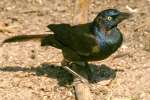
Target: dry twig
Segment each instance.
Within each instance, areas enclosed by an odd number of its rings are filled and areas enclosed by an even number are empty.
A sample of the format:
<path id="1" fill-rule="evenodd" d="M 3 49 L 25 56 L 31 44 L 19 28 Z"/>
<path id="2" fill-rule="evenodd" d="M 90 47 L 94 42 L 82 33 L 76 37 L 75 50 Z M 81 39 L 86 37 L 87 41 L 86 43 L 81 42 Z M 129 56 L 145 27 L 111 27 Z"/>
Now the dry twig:
<path id="1" fill-rule="evenodd" d="M 75 5 L 74 14 L 73 23 L 74 25 L 78 24 L 82 24 L 87 22 L 88 20 L 88 10 L 90 2 L 90 0 L 76 0 Z M 78 81 L 78 79 L 76 79 L 74 80 L 75 84 L 74 86 L 77 100 L 93 100 L 91 96 L 91 94 L 88 83 L 84 82 Z M 86 77 L 88 77 L 85 72 L 84 75 Z"/>

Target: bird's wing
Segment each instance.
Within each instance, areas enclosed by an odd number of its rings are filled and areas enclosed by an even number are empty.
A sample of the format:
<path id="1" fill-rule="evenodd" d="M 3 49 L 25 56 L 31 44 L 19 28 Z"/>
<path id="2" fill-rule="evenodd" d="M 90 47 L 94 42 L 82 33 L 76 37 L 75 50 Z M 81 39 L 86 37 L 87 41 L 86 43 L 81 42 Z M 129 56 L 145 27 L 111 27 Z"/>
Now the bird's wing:
<path id="1" fill-rule="evenodd" d="M 68 24 L 52 24 L 48 25 L 48 28 L 52 30 L 55 34 L 54 34 L 57 40 L 63 44 L 65 46 L 75 51 L 79 54 L 85 56 L 89 56 L 93 49 L 93 47 L 97 46 L 96 38 L 94 36 L 91 31 L 90 27 L 90 23 L 87 24 L 79 25 L 75 26 L 71 26 Z"/>

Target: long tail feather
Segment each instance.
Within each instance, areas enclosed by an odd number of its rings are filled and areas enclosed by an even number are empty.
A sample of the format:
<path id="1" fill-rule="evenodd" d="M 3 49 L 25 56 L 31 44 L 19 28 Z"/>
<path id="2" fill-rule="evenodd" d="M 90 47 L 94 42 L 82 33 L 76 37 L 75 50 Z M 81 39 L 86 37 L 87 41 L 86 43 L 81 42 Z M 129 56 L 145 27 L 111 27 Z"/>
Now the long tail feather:
<path id="1" fill-rule="evenodd" d="M 53 34 L 41 34 L 39 35 L 20 35 L 12 37 L 9 38 L 4 40 L 0 45 L 1 46 L 3 46 L 4 43 L 19 42 L 20 42 L 36 39 L 40 39 L 41 41 L 41 46 L 52 46 L 60 49 L 61 48 L 64 46 L 56 40 Z"/>
<path id="2" fill-rule="evenodd" d="M 4 40 L 2 43 L 2 44 L 12 42 L 19 42 L 26 41 L 34 39 L 39 39 L 49 36 L 51 34 L 43 34 L 39 35 L 20 35 L 12 37 L 9 38 Z"/>

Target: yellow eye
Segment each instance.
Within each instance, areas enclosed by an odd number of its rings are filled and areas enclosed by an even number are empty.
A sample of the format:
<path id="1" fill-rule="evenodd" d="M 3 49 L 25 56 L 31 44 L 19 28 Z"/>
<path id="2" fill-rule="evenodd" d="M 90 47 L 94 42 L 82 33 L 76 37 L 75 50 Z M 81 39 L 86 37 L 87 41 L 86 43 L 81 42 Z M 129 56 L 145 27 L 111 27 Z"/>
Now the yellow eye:
<path id="1" fill-rule="evenodd" d="M 109 16 L 108 15 L 107 20 L 111 21 L 113 19 L 111 18 L 113 17 Z"/>

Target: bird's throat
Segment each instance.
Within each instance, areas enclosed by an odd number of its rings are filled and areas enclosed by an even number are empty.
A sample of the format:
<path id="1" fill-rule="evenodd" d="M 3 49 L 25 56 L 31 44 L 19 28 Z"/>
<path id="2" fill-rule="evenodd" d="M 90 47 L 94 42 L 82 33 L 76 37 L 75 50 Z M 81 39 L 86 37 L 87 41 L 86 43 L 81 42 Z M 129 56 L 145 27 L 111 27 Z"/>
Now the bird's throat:
<path id="1" fill-rule="evenodd" d="M 100 28 L 95 27 L 94 30 L 96 36 L 99 46 L 102 51 L 106 51 L 108 48 L 109 50 L 109 48 L 106 42 L 106 36 L 104 32 L 99 29 Z"/>

